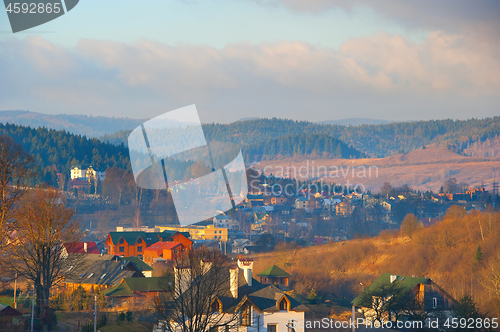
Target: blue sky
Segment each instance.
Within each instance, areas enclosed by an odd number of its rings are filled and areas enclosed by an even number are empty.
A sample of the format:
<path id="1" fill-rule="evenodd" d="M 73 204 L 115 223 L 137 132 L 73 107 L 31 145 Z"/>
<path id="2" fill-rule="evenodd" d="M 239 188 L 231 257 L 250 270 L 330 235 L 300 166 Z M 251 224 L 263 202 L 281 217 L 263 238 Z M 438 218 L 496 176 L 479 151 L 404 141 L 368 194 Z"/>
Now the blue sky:
<path id="1" fill-rule="evenodd" d="M 195 103 L 203 121 L 227 122 L 246 117 L 277 117 L 316 121 L 356 117 L 364 117 L 397 120 L 486 117 L 500 114 L 498 108 L 500 87 L 499 4 L 489 1 L 475 2 L 473 6 L 464 1 L 435 3 L 431 1 L 403 2 L 379 0 L 363 2 L 320 0 L 289 0 L 117 1 L 82 0 L 72 11 L 53 21 L 17 34 L 11 34 L 6 12 L 0 13 L 0 95 L 0 110 L 23 109 L 44 113 L 84 114 L 149 118 L 176 108 Z"/>

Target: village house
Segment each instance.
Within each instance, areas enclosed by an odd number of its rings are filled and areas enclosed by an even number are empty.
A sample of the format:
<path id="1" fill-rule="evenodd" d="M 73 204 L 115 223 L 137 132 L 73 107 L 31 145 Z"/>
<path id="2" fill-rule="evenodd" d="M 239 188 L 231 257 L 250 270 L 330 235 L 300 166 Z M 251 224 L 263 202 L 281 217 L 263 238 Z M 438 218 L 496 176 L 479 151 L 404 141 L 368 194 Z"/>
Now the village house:
<path id="1" fill-rule="evenodd" d="M 228 228 L 216 227 L 212 225 L 202 226 L 192 225 L 190 226 L 155 226 L 155 229 L 159 229 L 161 231 L 169 230 L 170 231 L 177 231 L 183 234 L 188 234 L 191 240 L 195 241 L 197 240 L 220 241 L 224 242 L 228 241 Z"/>
<path id="2" fill-rule="evenodd" d="M 347 202 L 348 201 L 344 201 L 336 205 L 336 214 L 342 216 L 347 216 L 351 215 L 353 210 L 354 210 L 354 206 Z"/>
<path id="3" fill-rule="evenodd" d="M 107 251 L 108 254 L 122 256 L 142 256 L 145 248 L 150 245 L 159 241 L 158 233 L 134 232 L 110 232 L 107 237 L 106 241 Z"/>
<path id="4" fill-rule="evenodd" d="M 276 205 L 285 204 L 287 202 L 287 198 L 283 195 L 279 195 L 281 196 L 273 196 L 271 199 L 271 205 Z"/>
<path id="5" fill-rule="evenodd" d="M 231 216 L 225 215 L 217 215 L 219 216 L 214 216 L 213 221 L 213 226 L 217 228 L 227 228 L 227 229 L 232 231 L 234 230 L 238 230 L 239 226 L 238 221 L 234 220 Z"/>
<path id="6" fill-rule="evenodd" d="M 179 242 L 165 242 L 161 241 L 153 244 L 145 249 L 143 258 L 145 262 L 149 264 L 153 264 L 157 258 L 162 258 L 166 261 L 172 260 L 179 254 L 187 250 L 188 250 L 184 245 Z"/>
<path id="7" fill-rule="evenodd" d="M 116 285 L 103 291 L 104 296 L 111 299 L 111 307 L 135 307 L 140 305 L 145 306 L 152 307 L 161 292 L 167 292 L 167 286 L 163 277 L 152 277 L 150 278 L 124 278 Z"/>
<path id="8" fill-rule="evenodd" d="M 92 166 L 90 166 L 87 168 L 81 168 L 77 166 L 74 166 L 70 171 L 70 179 L 72 180 L 80 178 L 87 178 L 87 180 L 90 178 L 94 178 L 95 180 L 99 179 L 101 182 L 104 181 L 105 177 L 105 171 L 103 170 L 94 170 Z"/>
<path id="9" fill-rule="evenodd" d="M 142 258 L 144 254 L 144 250 L 151 245 L 159 241 L 168 242 L 177 242 L 182 243 L 185 248 L 191 249 L 192 241 L 188 238 L 190 234 L 167 230 L 160 233 L 139 231 L 133 232 L 110 232 L 106 240 L 106 243 L 108 254 L 123 256 L 133 256 Z"/>
<path id="10" fill-rule="evenodd" d="M 7 305 L 0 303 L 0 325 L 2 331 L 25 331 L 27 328 L 27 321 L 23 317 L 22 313 L 15 309 Z"/>
<path id="11" fill-rule="evenodd" d="M 449 316 L 455 308 L 457 301 L 429 278 L 397 275 L 388 273 L 384 273 L 378 278 L 357 297 L 352 302 L 353 306 L 361 308 L 358 310 L 368 321 L 372 321 L 382 318 L 386 320 L 396 318 L 396 310 L 404 308 L 404 315 L 413 312 L 420 315 L 427 313 L 430 317 L 434 313 L 439 313 L 440 315 Z M 380 311 L 384 311 L 383 317 L 380 317 Z"/>
<path id="12" fill-rule="evenodd" d="M 81 286 L 85 291 L 92 292 L 96 289 L 103 290 L 113 286 L 118 283 L 124 278 L 145 278 L 142 273 L 133 263 L 120 260 L 116 255 L 104 255 L 86 254 L 76 261 L 74 266 L 69 266 L 67 270 L 63 271 L 62 282 L 62 287 L 68 291 L 72 291 Z"/>
<path id="13" fill-rule="evenodd" d="M 248 208 L 252 208 L 258 206 L 263 206 L 264 204 L 264 196 L 261 194 L 251 194 L 249 193 L 245 199 L 245 202 Z"/>
<path id="14" fill-rule="evenodd" d="M 283 290 L 289 290 L 290 284 L 290 279 L 291 275 L 282 269 L 275 265 L 273 265 L 267 269 L 257 275 L 260 279 L 260 283 L 264 285 L 274 285 L 278 287 Z"/>

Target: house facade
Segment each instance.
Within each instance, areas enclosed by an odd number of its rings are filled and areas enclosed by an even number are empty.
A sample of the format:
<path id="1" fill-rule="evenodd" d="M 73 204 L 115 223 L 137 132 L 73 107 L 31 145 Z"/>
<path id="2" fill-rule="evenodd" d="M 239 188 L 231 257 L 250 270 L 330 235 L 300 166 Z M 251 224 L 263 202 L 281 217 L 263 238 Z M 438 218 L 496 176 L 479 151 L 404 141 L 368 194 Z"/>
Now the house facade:
<path id="1" fill-rule="evenodd" d="M 91 165 L 87 168 L 82 168 L 75 166 L 70 171 L 70 176 L 71 180 L 77 179 L 80 178 L 94 178 L 95 180 L 99 179 L 102 182 L 105 178 L 105 171 L 103 170 L 95 170 Z"/>
<path id="2" fill-rule="evenodd" d="M 218 215 L 213 218 L 213 226 L 216 228 L 226 228 L 229 230 L 238 230 L 239 228 L 238 222 L 231 217 L 232 216 L 224 215 Z"/>
<path id="3" fill-rule="evenodd" d="M 173 231 L 164 231 L 160 233 L 154 232 L 134 231 L 136 232 L 110 232 L 106 240 L 107 252 L 112 255 L 125 256 L 143 257 L 145 249 L 155 243 L 160 242 L 178 242 L 182 244 L 184 248 L 191 249 L 192 245 L 192 241 L 188 238 L 190 234 Z"/>

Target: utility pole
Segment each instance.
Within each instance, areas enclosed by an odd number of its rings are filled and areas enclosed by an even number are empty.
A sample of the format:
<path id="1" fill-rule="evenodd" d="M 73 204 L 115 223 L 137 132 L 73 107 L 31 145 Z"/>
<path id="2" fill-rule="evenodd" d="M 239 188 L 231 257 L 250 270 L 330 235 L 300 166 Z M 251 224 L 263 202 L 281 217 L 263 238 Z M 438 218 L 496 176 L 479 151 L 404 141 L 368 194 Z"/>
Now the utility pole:
<path id="1" fill-rule="evenodd" d="M 96 328 L 97 322 L 96 324 L 97 312 L 97 295 L 95 295 L 95 303 L 94 318 L 94 332 L 96 332 Z"/>
<path id="2" fill-rule="evenodd" d="M 14 293 L 14 309 L 17 309 L 16 292 L 17 292 L 17 273 L 16 271 L 15 278 Z"/>
<path id="3" fill-rule="evenodd" d="M 32 309 L 31 326 L 31 332 L 35 331 L 34 330 L 34 316 L 35 300 L 35 286 L 33 286 L 32 297 Z"/>

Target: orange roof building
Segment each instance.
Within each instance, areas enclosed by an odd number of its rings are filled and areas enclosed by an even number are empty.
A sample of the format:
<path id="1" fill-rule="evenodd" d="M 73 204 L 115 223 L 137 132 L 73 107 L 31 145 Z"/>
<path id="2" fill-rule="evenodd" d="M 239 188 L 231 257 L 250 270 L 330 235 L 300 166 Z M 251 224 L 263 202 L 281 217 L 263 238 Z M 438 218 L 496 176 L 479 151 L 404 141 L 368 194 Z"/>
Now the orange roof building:
<path id="1" fill-rule="evenodd" d="M 153 264 L 155 258 L 162 258 L 166 260 L 170 260 L 174 259 L 177 254 L 183 252 L 187 249 L 182 243 L 178 242 L 158 242 L 151 245 L 144 250 L 143 261 L 149 264 Z"/>

